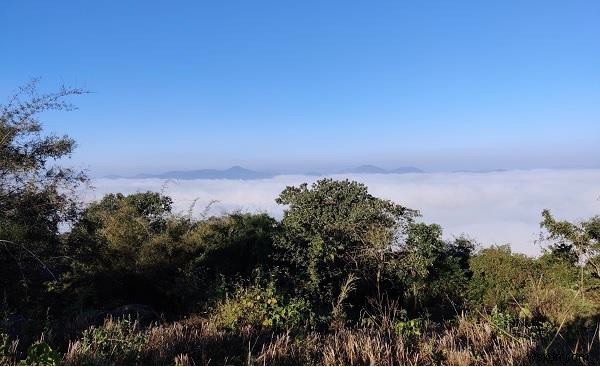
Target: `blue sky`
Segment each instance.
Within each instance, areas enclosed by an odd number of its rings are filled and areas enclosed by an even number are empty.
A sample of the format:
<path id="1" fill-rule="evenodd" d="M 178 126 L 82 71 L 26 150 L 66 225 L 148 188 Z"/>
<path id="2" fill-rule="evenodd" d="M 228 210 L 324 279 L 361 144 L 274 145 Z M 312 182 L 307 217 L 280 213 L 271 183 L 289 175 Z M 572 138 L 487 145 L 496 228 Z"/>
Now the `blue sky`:
<path id="1" fill-rule="evenodd" d="M 600 167 L 600 1 L 353 1 L 18 1 L 4 0 L 0 9 L 0 92 L 3 97 L 34 76 L 42 77 L 41 88 L 50 91 L 61 83 L 87 88 L 95 93 L 74 99 L 79 111 L 44 116 L 48 130 L 72 135 L 80 144 L 72 160 L 91 169 L 93 174 L 153 172 L 174 169 L 221 168 L 237 164 L 256 169 L 297 170 L 338 168 L 369 163 L 388 168 L 412 165 L 428 170 L 515 168 Z"/>

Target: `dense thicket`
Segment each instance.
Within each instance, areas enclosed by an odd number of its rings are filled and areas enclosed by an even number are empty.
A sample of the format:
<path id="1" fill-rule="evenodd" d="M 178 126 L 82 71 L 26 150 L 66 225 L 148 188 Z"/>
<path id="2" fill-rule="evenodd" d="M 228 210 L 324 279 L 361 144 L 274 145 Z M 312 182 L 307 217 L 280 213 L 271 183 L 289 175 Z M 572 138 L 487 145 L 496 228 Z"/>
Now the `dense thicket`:
<path id="1" fill-rule="evenodd" d="M 92 204 L 79 204 L 74 189 L 86 182 L 85 174 L 54 164 L 71 153 L 75 143 L 67 137 L 44 136 L 37 116 L 47 110 L 73 108 L 62 99 L 83 91 L 63 88 L 57 93 L 37 94 L 33 84 L 22 89 L 0 109 L 0 339 L 0 363 L 132 364 L 137 363 L 287 363 L 334 364 L 373 363 L 489 363 L 598 362 L 598 316 L 600 312 L 600 216 L 578 224 L 556 220 L 547 210 L 542 213 L 542 226 L 547 248 L 538 259 L 512 253 L 508 246 L 477 248 L 468 238 L 443 239 L 441 226 L 419 222 L 419 212 L 371 195 L 363 183 L 322 179 L 313 184 L 285 188 L 275 200 L 285 208 L 281 221 L 264 214 L 240 213 L 204 218 L 172 214 L 172 199 L 159 193 L 111 194 Z"/>

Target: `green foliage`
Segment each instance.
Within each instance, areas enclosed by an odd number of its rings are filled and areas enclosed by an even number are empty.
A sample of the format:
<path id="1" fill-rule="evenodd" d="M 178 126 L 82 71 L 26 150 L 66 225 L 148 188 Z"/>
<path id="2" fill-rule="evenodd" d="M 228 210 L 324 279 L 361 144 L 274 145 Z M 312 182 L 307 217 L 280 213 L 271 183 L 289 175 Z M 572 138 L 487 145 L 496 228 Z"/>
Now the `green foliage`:
<path id="1" fill-rule="evenodd" d="M 597 289 L 598 281 L 589 274 L 582 273 L 569 259 L 550 251 L 537 259 L 518 254 L 513 254 L 508 246 L 484 248 L 470 260 L 473 273 L 469 286 L 469 297 L 472 308 L 505 311 L 518 318 L 547 320 L 557 325 L 574 320 L 578 317 L 589 317 L 600 311 L 598 300 L 599 295 Z M 588 287 L 581 287 L 582 279 Z"/>
<path id="2" fill-rule="evenodd" d="M 20 362 L 21 365 L 50 366 L 58 365 L 60 361 L 60 356 L 45 342 L 38 342 L 33 344 L 28 348 L 27 355 L 26 359 Z"/>
<path id="3" fill-rule="evenodd" d="M 73 190 L 86 181 L 85 173 L 58 165 L 55 161 L 69 156 L 75 147 L 75 142 L 67 136 L 43 135 L 39 115 L 45 111 L 68 110 L 74 108 L 63 100 L 67 97 L 84 93 L 79 89 L 62 88 L 54 93 L 38 94 L 35 81 L 21 88 L 4 104 L 0 105 L 0 288 L 7 297 L 9 306 L 19 311 L 36 316 L 44 312 L 45 292 L 44 283 L 55 278 L 64 263 L 57 255 L 59 245 L 58 230 L 60 223 L 74 219 L 78 212 L 78 202 Z"/>
<path id="4" fill-rule="evenodd" d="M 451 242 L 443 241 L 441 227 L 435 224 L 429 225 L 422 223 L 409 224 L 406 242 L 400 249 L 402 255 L 401 260 L 407 297 L 414 309 L 431 305 L 436 305 L 438 314 L 450 312 L 442 308 L 450 306 L 453 312 L 461 305 L 471 273 L 469 266 L 469 260 L 474 247 L 472 242 L 464 238 L 459 238 Z"/>
<path id="5" fill-rule="evenodd" d="M 529 286 L 539 273 L 539 267 L 533 259 L 521 254 L 513 254 L 508 246 L 494 246 L 479 251 L 471 260 L 471 268 L 473 275 L 469 285 L 469 297 L 474 305 L 481 305 L 490 309 L 497 306 L 503 309 L 507 307 L 515 301 L 524 302 L 527 295 Z"/>
<path id="6" fill-rule="evenodd" d="M 201 247 L 201 252 L 194 260 L 193 265 L 197 270 L 203 269 L 216 274 L 221 274 L 230 278 L 241 276 L 248 279 L 257 268 L 269 266 L 269 257 L 273 250 L 272 245 L 272 237 L 276 230 L 277 224 L 275 220 L 266 214 L 247 214 L 236 213 L 218 218 L 211 218 L 200 222 L 185 236 L 185 241 Z"/>
<path id="7" fill-rule="evenodd" d="M 118 320 L 108 319 L 101 327 L 92 327 L 84 331 L 81 340 L 73 348 L 70 352 L 77 363 L 82 364 L 105 365 L 109 364 L 126 365 L 138 362 L 147 339 L 147 335 L 139 328 L 139 323 L 130 319 L 126 318 Z"/>
<path id="8" fill-rule="evenodd" d="M 91 204 L 83 213 L 71 232 L 68 244 L 73 255 L 77 255 L 88 261 L 89 257 L 99 254 L 111 258 L 110 264 L 115 268 L 135 265 L 138 261 L 137 257 L 144 244 L 148 242 L 152 237 L 164 231 L 167 224 L 167 217 L 170 213 L 172 202 L 170 198 L 153 192 L 147 192 L 125 196 L 121 194 L 108 194 L 101 201 Z"/>
<path id="9" fill-rule="evenodd" d="M 217 284 L 223 280 L 249 279 L 256 270 L 267 265 L 272 246 L 272 234 L 276 229 L 276 221 L 265 214 L 246 214 L 236 213 L 225 216 L 198 220 L 171 214 L 171 199 L 156 193 L 146 192 L 126 196 L 119 194 L 106 196 L 99 202 L 89 206 L 67 237 L 67 251 L 72 259 L 72 271 L 65 274 L 55 288 L 57 292 L 70 295 L 82 307 L 94 307 L 107 304 L 142 303 L 162 308 L 166 306 L 161 300 L 168 300 L 171 308 L 194 308 L 198 302 L 206 302 L 215 295 Z"/>
<path id="10" fill-rule="evenodd" d="M 0 333 L 0 365 L 13 365 L 17 364 L 22 365 L 43 365 L 47 366 L 52 365 L 58 365 L 61 359 L 58 353 L 52 349 L 50 345 L 42 340 L 34 343 L 27 348 L 26 358 L 19 361 L 18 340 L 13 340 L 6 334 Z"/>
<path id="11" fill-rule="evenodd" d="M 515 321 L 514 317 L 510 313 L 499 311 L 498 307 L 494 307 L 489 315 L 489 319 L 494 326 L 509 333 Z"/>
<path id="12" fill-rule="evenodd" d="M 412 341 L 421 335 L 421 331 L 423 327 L 423 321 L 421 318 L 417 318 L 409 319 L 406 312 L 401 312 L 400 318 L 394 322 L 394 331 L 396 335 L 408 341 Z"/>
<path id="13" fill-rule="evenodd" d="M 212 316 L 212 323 L 219 328 L 232 331 L 238 331 L 250 329 L 272 329 L 277 330 L 292 329 L 310 323 L 311 314 L 307 303 L 301 299 L 293 298 L 288 299 L 277 293 L 274 285 L 270 283 L 265 287 L 258 286 L 242 287 L 237 288 L 233 295 L 218 305 Z"/>
<path id="14" fill-rule="evenodd" d="M 542 228 L 546 231 L 546 240 L 550 241 L 549 249 L 556 255 L 573 263 L 580 263 L 584 266 L 586 271 L 592 274 L 598 279 L 600 276 L 600 216 L 596 216 L 580 223 L 573 223 L 566 221 L 557 221 L 548 210 L 544 210 L 542 214 L 543 219 L 541 223 Z"/>
<path id="15" fill-rule="evenodd" d="M 397 239 L 397 235 L 403 231 L 416 213 L 400 205 L 374 197 L 368 193 L 366 186 L 356 182 L 323 179 L 317 182 L 310 188 L 305 184 L 298 187 L 287 187 L 277 199 L 278 203 L 287 206 L 282 221 L 282 230 L 276 238 L 275 243 L 277 247 L 276 258 L 282 266 L 295 289 L 309 299 L 321 313 L 330 310 L 336 299 L 340 288 L 345 279 L 352 273 L 357 274 L 373 288 L 380 279 L 385 262 L 384 258 L 392 258 L 393 247 Z"/>

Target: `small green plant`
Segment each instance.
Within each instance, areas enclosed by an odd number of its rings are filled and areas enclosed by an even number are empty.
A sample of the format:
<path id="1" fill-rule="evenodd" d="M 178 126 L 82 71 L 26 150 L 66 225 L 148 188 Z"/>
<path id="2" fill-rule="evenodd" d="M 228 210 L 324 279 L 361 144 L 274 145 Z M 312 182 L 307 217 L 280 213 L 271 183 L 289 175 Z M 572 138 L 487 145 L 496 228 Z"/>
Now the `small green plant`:
<path id="1" fill-rule="evenodd" d="M 496 305 L 492 310 L 489 316 L 489 319 L 492 324 L 499 329 L 506 332 L 510 332 L 511 329 L 515 320 L 514 320 L 513 316 L 506 312 L 500 311 Z"/>
<path id="2" fill-rule="evenodd" d="M 421 335 L 421 329 L 422 323 L 420 319 L 412 319 L 405 321 L 397 321 L 394 325 L 394 329 L 397 335 L 402 337 L 404 339 L 412 339 L 417 337 Z"/>
<path id="3" fill-rule="evenodd" d="M 401 310 L 399 320 L 396 320 L 393 324 L 395 334 L 405 340 L 413 340 L 421 335 L 421 329 L 423 324 L 422 319 L 419 318 L 409 319 L 406 310 Z"/>
<path id="4" fill-rule="evenodd" d="M 546 321 L 542 322 L 536 322 L 528 326 L 526 330 L 527 335 L 531 338 L 534 338 L 538 340 L 547 340 L 555 335 L 557 329 L 551 322 Z"/>
<path id="5" fill-rule="evenodd" d="M 41 341 L 31 345 L 28 349 L 26 359 L 21 361 L 19 365 L 52 366 L 59 364 L 60 359 L 59 355 L 52 349 L 48 343 Z"/>
<path id="6" fill-rule="evenodd" d="M 521 305 L 523 306 L 520 305 L 518 317 L 521 320 L 530 320 L 533 318 L 533 314 L 530 308 L 529 304 L 525 303 L 527 304 Z"/>

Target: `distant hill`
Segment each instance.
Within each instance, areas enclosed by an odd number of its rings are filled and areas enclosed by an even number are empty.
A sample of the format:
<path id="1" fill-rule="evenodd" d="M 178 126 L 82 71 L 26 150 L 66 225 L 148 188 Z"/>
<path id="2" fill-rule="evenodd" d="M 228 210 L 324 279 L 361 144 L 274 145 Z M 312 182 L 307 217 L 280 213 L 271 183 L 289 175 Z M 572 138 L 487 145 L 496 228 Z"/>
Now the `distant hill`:
<path id="1" fill-rule="evenodd" d="M 249 170 L 239 166 L 235 166 L 224 170 L 210 169 L 205 169 L 185 171 L 171 171 L 159 174 L 140 174 L 133 177 L 136 178 L 151 178 L 174 179 L 190 180 L 195 179 L 234 179 L 245 180 L 262 179 L 274 177 L 274 174 L 260 172 Z"/>
<path id="2" fill-rule="evenodd" d="M 198 179 L 225 179 L 250 180 L 272 178 L 278 174 L 250 170 L 239 166 L 235 166 L 224 170 L 212 169 L 186 170 L 172 171 L 156 174 L 150 174 L 146 173 L 138 174 L 132 177 L 127 177 L 116 175 L 104 176 L 109 179 L 128 178 L 144 179 L 148 178 L 171 179 L 189 180 Z M 364 165 L 354 168 L 336 172 L 338 174 L 393 174 L 416 173 L 422 173 L 423 171 L 414 167 L 402 167 L 391 170 L 387 170 L 373 165 Z M 307 172 L 303 175 L 310 176 L 323 176 L 323 173 L 313 172 Z"/>
<path id="3" fill-rule="evenodd" d="M 373 165 L 361 165 L 363 166 L 356 167 L 354 168 L 341 171 L 340 173 L 353 173 L 358 174 L 356 173 L 377 174 L 384 174 L 388 172 L 384 169 Z"/>

